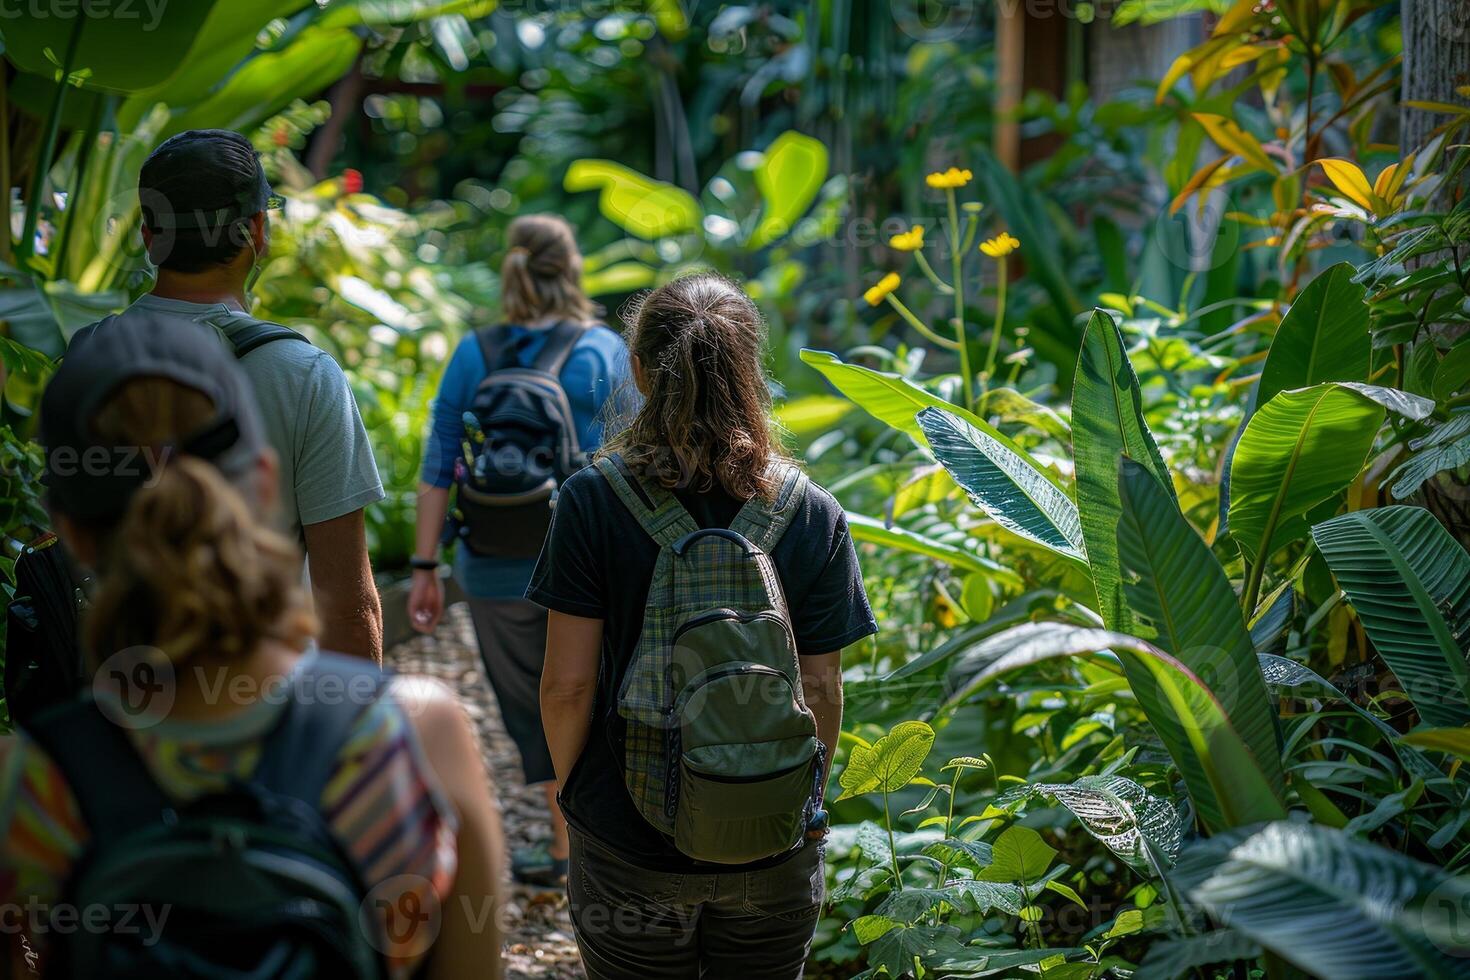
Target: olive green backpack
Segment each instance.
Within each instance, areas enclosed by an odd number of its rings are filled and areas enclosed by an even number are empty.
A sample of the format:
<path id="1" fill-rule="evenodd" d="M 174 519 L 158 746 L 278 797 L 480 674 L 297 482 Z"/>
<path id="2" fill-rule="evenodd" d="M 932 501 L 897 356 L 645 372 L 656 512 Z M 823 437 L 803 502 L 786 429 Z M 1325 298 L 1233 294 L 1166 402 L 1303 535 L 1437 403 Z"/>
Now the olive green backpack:
<path id="1" fill-rule="evenodd" d="M 794 464 L 781 464 L 781 488 L 773 504 L 752 498 L 727 529 L 701 529 L 671 492 L 651 481 L 639 482 L 615 455 L 598 459 L 597 467 L 660 550 L 650 586 L 641 635 L 618 695 L 618 710 L 626 722 L 625 782 L 641 814 L 683 853 L 702 862 L 741 864 L 780 854 L 798 845 L 819 806 L 826 764 L 814 717 L 803 699 L 797 653 L 784 593 L 770 554 L 803 501 L 809 481 Z"/>

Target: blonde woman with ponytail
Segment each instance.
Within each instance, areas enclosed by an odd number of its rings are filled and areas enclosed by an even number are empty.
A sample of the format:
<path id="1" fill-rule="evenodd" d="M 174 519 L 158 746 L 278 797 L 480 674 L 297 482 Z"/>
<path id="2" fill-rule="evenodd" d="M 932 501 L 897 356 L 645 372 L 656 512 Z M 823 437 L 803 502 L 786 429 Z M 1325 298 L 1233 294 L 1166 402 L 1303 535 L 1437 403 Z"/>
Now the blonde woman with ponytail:
<path id="1" fill-rule="evenodd" d="M 555 215 L 526 215 L 510 223 L 501 270 L 501 322 L 466 335 L 446 367 L 434 405 L 419 491 L 413 587 L 407 604 L 411 622 L 420 632 L 433 633 L 443 613 L 445 592 L 438 572 L 441 543 L 454 542 L 453 573 L 468 601 L 487 678 L 494 691 L 508 732 L 519 750 L 526 785 L 543 787 L 550 822 L 547 837 L 513 853 L 512 870 L 518 881 L 556 886 L 565 878 L 568 850 L 567 830 L 555 797 L 555 774 L 542 730 L 538 692 L 546 635 L 546 612 L 523 598 L 549 521 L 557 487 L 601 444 L 603 406 L 627 378 L 627 353 L 619 336 L 596 320 L 597 309 L 581 289 L 582 259 L 571 225 Z M 449 525 L 451 487 L 458 488 Z"/>
<path id="2" fill-rule="evenodd" d="M 277 491 L 276 465 L 246 379 L 215 333 L 177 322 L 133 320 L 75 343 L 43 396 L 41 424 L 48 503 L 64 544 L 94 574 L 98 586 L 85 620 L 85 649 L 96 678 L 84 696 L 41 715 L 0 745 L 0 907 L 37 909 L 20 934 L 6 927 L 4 960 L 53 976 L 120 975 L 118 963 L 143 961 L 170 976 L 183 963 L 230 961 L 252 976 L 274 955 L 311 955 L 318 975 L 332 974 L 332 948 L 279 928 L 254 937 L 246 910 L 319 923 L 314 894 L 257 908 L 248 904 L 257 881 L 242 872 L 226 881 L 191 863 L 188 881 L 162 880 L 186 895 L 166 899 L 178 928 L 159 917 L 141 947 L 128 931 L 68 930 L 48 910 L 75 908 L 102 868 L 168 837 L 231 800 L 261 799 L 261 814 L 281 813 L 286 800 L 307 807 L 293 826 L 315 831 L 363 896 L 342 928 L 373 976 L 500 977 L 497 919 L 435 914 L 432 928 L 406 932 L 386 914 L 392 908 L 497 907 L 499 894 L 501 830 L 472 729 L 447 688 L 388 677 L 368 662 L 310 648 L 317 626 L 300 587 L 298 547 L 268 526 Z M 159 902 L 158 860 L 111 882 L 110 888 L 140 888 L 146 902 Z M 237 916 L 212 915 L 189 903 L 245 902 Z M 314 792 L 297 785 L 287 773 L 320 773 Z M 324 744 L 300 737 L 302 732 L 341 736 Z"/>

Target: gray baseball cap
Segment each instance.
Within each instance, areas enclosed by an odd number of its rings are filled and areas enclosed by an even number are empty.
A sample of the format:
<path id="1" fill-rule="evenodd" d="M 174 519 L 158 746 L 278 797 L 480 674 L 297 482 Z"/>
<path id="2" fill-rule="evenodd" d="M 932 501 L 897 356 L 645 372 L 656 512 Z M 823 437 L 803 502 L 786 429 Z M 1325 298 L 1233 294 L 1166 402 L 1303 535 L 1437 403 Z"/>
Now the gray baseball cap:
<path id="1" fill-rule="evenodd" d="M 54 507 L 74 518 L 102 521 L 122 516 L 133 494 L 175 455 L 195 456 L 212 462 L 228 480 L 239 480 L 252 469 L 266 443 L 259 413 L 248 381 L 222 337 L 210 327 L 169 318 L 145 316 L 139 310 L 124 320 L 105 321 L 75 338 L 41 398 L 39 433 L 46 455 L 42 481 Z M 100 408 L 123 383 L 141 378 L 164 378 L 201 392 L 214 404 L 214 415 L 172 444 L 156 446 L 116 446 L 99 439 L 93 425 Z"/>

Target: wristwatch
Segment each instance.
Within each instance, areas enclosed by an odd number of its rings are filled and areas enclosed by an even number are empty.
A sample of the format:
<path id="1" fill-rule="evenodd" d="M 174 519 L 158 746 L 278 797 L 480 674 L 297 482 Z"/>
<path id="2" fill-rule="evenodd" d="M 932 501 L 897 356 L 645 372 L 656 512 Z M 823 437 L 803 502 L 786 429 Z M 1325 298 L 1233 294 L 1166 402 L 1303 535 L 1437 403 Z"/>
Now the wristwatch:
<path id="1" fill-rule="evenodd" d="M 409 563 L 412 570 L 436 571 L 440 566 L 440 562 L 434 559 L 422 558 L 416 556 L 411 558 Z"/>

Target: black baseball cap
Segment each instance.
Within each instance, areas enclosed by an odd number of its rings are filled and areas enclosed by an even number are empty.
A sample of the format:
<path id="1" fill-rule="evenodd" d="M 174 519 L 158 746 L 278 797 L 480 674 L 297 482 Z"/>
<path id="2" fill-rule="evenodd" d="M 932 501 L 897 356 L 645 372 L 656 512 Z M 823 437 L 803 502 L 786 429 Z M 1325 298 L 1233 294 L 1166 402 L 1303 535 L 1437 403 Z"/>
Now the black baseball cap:
<path id="1" fill-rule="evenodd" d="M 39 433 L 46 454 L 42 481 L 54 506 L 67 515 L 86 520 L 111 520 L 124 514 L 133 493 L 147 483 L 158 468 L 177 455 L 195 456 L 212 462 L 228 480 L 239 480 L 252 470 L 266 441 L 250 384 L 218 333 L 209 327 L 166 317 L 148 316 L 139 311 L 122 320 L 106 322 L 75 339 L 46 388 L 41 401 Z M 200 391 L 213 402 L 215 415 L 168 446 L 117 446 L 100 440 L 92 425 L 101 405 L 125 382 L 156 376 Z"/>
<path id="2" fill-rule="evenodd" d="M 194 130 L 175 135 L 159 146 L 144 163 L 139 176 L 139 194 L 144 224 L 153 232 L 174 231 L 206 233 L 222 229 L 266 210 L 280 207 L 281 199 L 272 192 L 257 152 L 248 138 L 229 130 Z"/>

